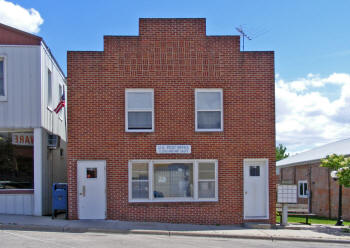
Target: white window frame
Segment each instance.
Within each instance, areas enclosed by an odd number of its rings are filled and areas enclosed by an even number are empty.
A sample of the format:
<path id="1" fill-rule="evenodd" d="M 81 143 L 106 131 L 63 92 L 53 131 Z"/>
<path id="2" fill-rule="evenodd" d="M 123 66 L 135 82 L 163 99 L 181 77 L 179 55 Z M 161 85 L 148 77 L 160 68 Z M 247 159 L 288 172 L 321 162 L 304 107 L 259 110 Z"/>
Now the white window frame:
<path id="1" fill-rule="evenodd" d="M 224 127 L 223 118 L 224 113 L 223 110 L 223 89 L 213 88 L 209 88 L 207 89 L 195 89 L 195 131 L 198 132 L 219 132 L 223 131 L 223 125 Z M 221 104 L 220 109 L 218 109 L 212 110 L 214 109 L 206 110 L 197 110 L 197 93 L 199 92 L 206 92 L 210 93 L 215 92 L 219 92 L 221 97 Z M 214 111 L 212 112 L 220 111 L 221 113 L 221 127 L 218 129 L 204 129 L 198 128 L 198 119 L 197 112 L 200 111 Z"/>
<path id="2" fill-rule="evenodd" d="M 0 60 L 4 61 L 3 62 L 3 66 L 4 66 L 3 70 L 4 74 L 4 96 L 1 96 L 0 94 L 0 101 L 7 101 L 7 56 L 2 54 L 0 54 Z"/>
<path id="3" fill-rule="evenodd" d="M 52 72 L 48 67 L 47 69 L 47 108 L 51 111 L 53 111 L 53 102 L 52 97 L 53 85 L 53 81 Z M 51 80 L 50 82 L 49 78 L 49 73 L 50 71 Z M 49 82 L 51 83 L 51 89 L 50 91 Z"/>
<path id="4" fill-rule="evenodd" d="M 155 128 L 154 119 L 154 89 L 144 88 L 139 88 L 137 89 L 125 89 L 125 131 L 128 132 L 154 132 Z M 152 129 L 129 129 L 128 126 L 128 114 L 129 110 L 131 112 L 147 112 L 152 111 Z M 128 110 L 128 93 L 132 93 L 130 92 L 139 92 L 152 93 L 152 109 L 146 109 L 148 110 L 142 109 L 137 110 L 139 109 Z"/>
<path id="5" fill-rule="evenodd" d="M 299 180 L 298 183 L 298 197 L 301 198 L 308 198 L 308 194 L 304 195 L 305 194 L 300 194 L 304 192 L 300 192 L 300 186 L 302 183 L 303 187 L 303 191 L 306 183 L 307 187 L 307 192 L 305 193 L 309 192 L 309 185 L 307 180 Z"/>
<path id="6" fill-rule="evenodd" d="M 142 202 L 218 202 L 218 160 L 210 160 L 206 159 L 204 160 L 200 159 L 190 160 L 181 160 L 173 159 L 171 160 L 130 160 L 128 164 L 128 190 L 129 202 L 133 203 Z M 193 197 L 187 197 L 159 198 L 155 199 L 153 193 L 153 179 L 154 169 L 153 165 L 159 163 L 163 164 L 178 163 L 193 163 Z M 198 198 L 198 163 L 215 163 L 215 198 Z M 148 163 L 148 181 L 149 199 L 132 199 L 132 163 Z"/>

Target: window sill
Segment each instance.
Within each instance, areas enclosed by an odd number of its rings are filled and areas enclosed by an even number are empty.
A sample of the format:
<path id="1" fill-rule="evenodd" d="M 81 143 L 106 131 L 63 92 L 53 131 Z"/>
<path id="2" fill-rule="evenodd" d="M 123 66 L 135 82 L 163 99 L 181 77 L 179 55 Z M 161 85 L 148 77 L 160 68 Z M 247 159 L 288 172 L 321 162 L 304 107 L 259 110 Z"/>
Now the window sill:
<path id="1" fill-rule="evenodd" d="M 125 130 L 126 133 L 150 133 L 155 131 L 153 130 L 143 130 L 139 129 L 141 130 Z"/>
<path id="2" fill-rule="evenodd" d="M 7 100 L 8 102 L 7 97 L 0 97 L 0 102 L 7 102 Z"/>
<path id="3" fill-rule="evenodd" d="M 3 194 L 34 194 L 34 189 L 0 189 L 0 195 Z"/>
<path id="4" fill-rule="evenodd" d="M 151 200 L 145 199 L 129 199 L 129 203 L 176 203 L 187 202 L 191 203 L 198 202 L 218 202 L 218 200 L 217 198 L 207 199 L 209 198 L 204 199 L 200 199 L 196 200 L 192 198 L 190 199 L 184 199 L 186 198 L 178 199 L 172 199 L 169 198 L 165 199 L 155 199 Z"/>
<path id="5" fill-rule="evenodd" d="M 223 129 L 196 129 L 195 132 L 223 132 Z"/>

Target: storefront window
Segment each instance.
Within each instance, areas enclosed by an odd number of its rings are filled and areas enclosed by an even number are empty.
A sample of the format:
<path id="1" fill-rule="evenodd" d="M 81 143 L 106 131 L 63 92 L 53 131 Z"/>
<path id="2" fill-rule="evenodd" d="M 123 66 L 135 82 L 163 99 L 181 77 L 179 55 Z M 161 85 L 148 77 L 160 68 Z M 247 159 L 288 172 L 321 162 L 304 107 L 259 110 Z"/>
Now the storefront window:
<path id="1" fill-rule="evenodd" d="M 33 133 L 0 133 L 0 189 L 33 189 L 33 174 L 34 170 L 33 151 L 34 142 Z"/>
<path id="2" fill-rule="evenodd" d="M 216 160 L 134 160 L 129 162 L 129 202 L 162 202 L 197 201 L 218 201 L 218 181 L 217 168 L 218 164 Z"/>
<path id="3" fill-rule="evenodd" d="M 172 198 L 176 197 L 180 198 L 193 197 L 193 163 L 173 163 L 171 164 L 154 164 L 154 198 Z"/>

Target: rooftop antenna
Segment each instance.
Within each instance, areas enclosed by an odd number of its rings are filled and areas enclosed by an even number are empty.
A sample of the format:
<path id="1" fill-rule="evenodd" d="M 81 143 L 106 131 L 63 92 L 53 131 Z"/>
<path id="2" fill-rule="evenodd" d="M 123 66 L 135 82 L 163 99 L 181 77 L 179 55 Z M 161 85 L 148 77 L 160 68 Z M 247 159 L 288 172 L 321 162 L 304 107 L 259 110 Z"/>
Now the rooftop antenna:
<path id="1" fill-rule="evenodd" d="M 246 37 L 248 40 L 252 40 L 252 38 L 247 35 L 244 31 L 242 26 L 238 26 L 240 27 L 236 27 L 236 30 L 241 34 L 242 38 L 242 51 L 244 51 L 244 41 Z"/>

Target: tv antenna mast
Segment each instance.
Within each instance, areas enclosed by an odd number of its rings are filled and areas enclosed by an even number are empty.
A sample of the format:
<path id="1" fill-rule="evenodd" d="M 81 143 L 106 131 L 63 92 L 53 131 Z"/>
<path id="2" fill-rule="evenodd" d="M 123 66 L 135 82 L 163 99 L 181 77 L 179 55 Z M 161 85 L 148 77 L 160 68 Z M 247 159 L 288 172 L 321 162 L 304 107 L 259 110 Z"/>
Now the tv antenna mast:
<path id="1" fill-rule="evenodd" d="M 236 27 L 236 30 L 241 34 L 242 38 L 242 51 L 244 51 L 244 41 L 246 37 L 248 40 L 252 40 L 253 39 L 244 32 L 246 31 L 244 31 L 242 26 L 238 26 L 240 27 Z"/>

